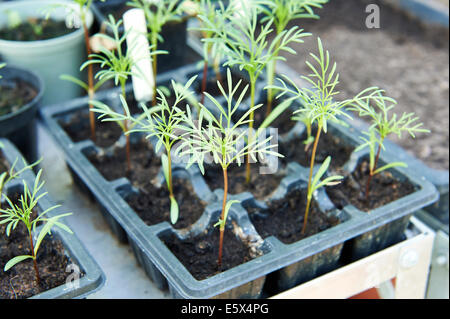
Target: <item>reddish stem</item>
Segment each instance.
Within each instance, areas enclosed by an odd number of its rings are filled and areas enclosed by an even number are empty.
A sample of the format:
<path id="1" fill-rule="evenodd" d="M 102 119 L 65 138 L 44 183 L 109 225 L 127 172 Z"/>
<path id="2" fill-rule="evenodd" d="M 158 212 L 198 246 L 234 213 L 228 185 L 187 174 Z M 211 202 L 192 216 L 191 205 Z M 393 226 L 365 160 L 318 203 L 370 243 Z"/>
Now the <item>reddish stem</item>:
<path id="1" fill-rule="evenodd" d="M 34 253 L 34 247 L 31 230 L 29 230 L 29 237 L 31 249 L 31 253 L 33 257 L 33 261 L 36 278 L 36 282 L 39 287 L 40 284 L 40 277 L 38 268 L 37 263 L 36 257 Z"/>
<path id="2" fill-rule="evenodd" d="M 93 68 L 92 64 L 88 64 L 88 92 L 89 100 L 92 100 L 94 96 L 93 69 Z M 90 110 L 89 115 L 91 131 L 91 138 L 94 142 L 96 140 L 96 136 L 95 121 L 94 112 L 91 111 L 93 107 L 93 106 L 90 102 L 89 104 L 89 108 Z M 84 33 L 84 37 L 87 55 L 88 61 L 91 60 L 91 49 L 89 39 L 89 32 L 86 24 L 84 21 L 83 25 Z"/>

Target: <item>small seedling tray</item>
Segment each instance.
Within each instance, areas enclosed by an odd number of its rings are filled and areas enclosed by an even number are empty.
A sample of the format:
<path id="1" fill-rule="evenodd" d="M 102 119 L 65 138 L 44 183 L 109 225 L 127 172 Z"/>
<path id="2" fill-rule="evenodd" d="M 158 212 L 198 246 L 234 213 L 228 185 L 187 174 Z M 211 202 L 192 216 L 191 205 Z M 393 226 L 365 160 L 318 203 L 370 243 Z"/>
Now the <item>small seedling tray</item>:
<path id="1" fill-rule="evenodd" d="M 75 234 L 69 234 L 56 228 L 52 230 L 52 235 L 56 240 L 60 240 L 65 248 L 65 252 L 71 261 L 78 266 L 81 273 L 82 274 L 78 282 L 71 281 L 69 284 L 62 285 L 33 296 L 32 299 L 61 299 L 84 298 L 98 290 L 102 287 L 105 281 L 105 277 L 103 272 Z M 4 146 L 2 154 L 11 165 L 17 159 L 16 169 L 23 168 L 22 156 L 18 151 L 15 146 L 6 139 L 0 139 L 0 141 Z M 29 185 L 33 185 L 35 178 L 33 171 L 27 170 L 21 174 L 18 178 L 6 185 L 5 192 L 9 193 L 15 190 L 19 192 L 23 191 L 23 179 Z M 39 211 L 44 211 L 49 208 L 55 206 L 49 196 L 45 196 L 38 201 Z M 62 208 L 56 208 L 48 214 L 51 217 L 63 213 Z"/>

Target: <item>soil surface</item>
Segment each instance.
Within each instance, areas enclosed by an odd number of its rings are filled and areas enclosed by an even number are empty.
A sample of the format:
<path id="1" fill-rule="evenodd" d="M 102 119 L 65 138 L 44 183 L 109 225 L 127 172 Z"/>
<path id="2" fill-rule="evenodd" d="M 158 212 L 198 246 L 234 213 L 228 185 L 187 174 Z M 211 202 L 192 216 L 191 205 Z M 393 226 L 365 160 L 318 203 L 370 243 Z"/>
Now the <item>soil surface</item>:
<path id="1" fill-rule="evenodd" d="M 304 221 L 304 217 L 307 201 L 305 192 L 300 190 L 295 190 L 290 193 L 284 198 L 280 200 L 272 201 L 268 203 L 269 209 L 261 212 L 252 208 L 248 208 L 250 218 L 255 228 L 262 238 L 266 238 L 270 236 L 274 236 L 282 242 L 286 244 L 290 244 L 325 230 L 338 224 L 339 220 L 333 217 L 328 217 L 319 210 L 315 202 L 312 203 L 308 216 L 306 231 L 302 235 L 302 229 Z"/>
<path id="2" fill-rule="evenodd" d="M 149 181 L 145 186 L 140 188 L 139 194 L 132 194 L 125 199 L 131 207 L 147 225 L 154 225 L 166 221 L 170 222 L 170 206 L 169 191 L 165 182 L 160 188 L 156 186 Z M 195 223 L 203 213 L 207 204 L 197 197 L 191 184 L 181 179 L 173 178 L 173 189 L 176 200 L 179 207 L 179 217 L 177 223 L 173 225 L 174 228 L 179 229 L 187 228 Z"/>
<path id="3" fill-rule="evenodd" d="M 64 248 L 61 242 L 51 237 L 46 237 L 39 248 L 37 260 L 38 267 L 41 280 L 39 287 L 35 279 L 35 272 L 32 259 L 26 260 L 16 265 L 6 272 L 0 271 L 0 298 L 5 299 L 21 299 L 30 297 L 34 295 L 64 284 L 68 275 L 65 270 L 70 261 L 68 257 L 64 254 Z M 6 225 L 0 225 L 0 267 L 2 270 L 8 261 L 14 257 L 21 255 L 26 255 L 30 254 L 30 244 L 27 228 L 21 223 L 11 232 L 10 237 L 6 236 Z"/>
<path id="4" fill-rule="evenodd" d="M 394 177 L 389 171 L 384 171 L 372 177 L 370 185 L 369 197 L 366 200 L 365 192 L 367 180 L 369 176 L 369 165 L 367 161 L 363 161 L 352 173 L 347 175 L 342 183 L 333 187 L 327 187 L 327 193 L 332 201 L 339 210 L 348 204 L 351 204 L 363 211 L 369 211 L 389 203 L 414 192 L 416 187 L 408 182 L 403 182 Z"/>
<path id="5" fill-rule="evenodd" d="M 246 183 L 246 174 L 245 163 L 240 166 L 235 165 L 229 167 L 227 171 L 228 179 L 228 194 L 237 194 L 243 192 L 250 192 L 258 199 L 262 200 L 271 195 L 277 188 L 285 175 L 280 173 L 272 174 L 260 174 L 259 170 L 260 166 L 256 164 L 251 165 L 251 180 L 249 184 Z M 204 179 L 212 191 L 219 188 L 223 189 L 224 187 L 223 172 L 221 167 L 215 166 L 209 168 L 205 168 L 205 172 Z"/>
<path id="6" fill-rule="evenodd" d="M 31 41 L 46 40 L 62 36 L 70 33 L 76 29 L 68 29 L 65 21 L 60 21 L 52 19 L 47 20 L 38 18 L 29 18 L 17 26 L 13 28 L 4 28 L 0 29 L 0 39 L 15 41 Z"/>
<path id="7" fill-rule="evenodd" d="M 26 105 L 30 102 L 36 97 L 38 93 L 35 87 L 24 81 L 18 78 L 9 80 L 4 79 L 0 79 L 0 116 L 7 115 L 5 114 L 16 112 L 21 108 Z"/>
<path id="8" fill-rule="evenodd" d="M 322 133 L 319 139 L 316 154 L 315 162 L 318 164 L 324 162 L 327 157 L 331 156 L 330 168 L 337 168 L 342 167 L 349 159 L 355 147 L 345 144 L 343 140 L 330 131 L 326 134 Z M 307 136 L 306 132 L 300 136 L 302 137 L 297 137 L 286 143 L 280 143 L 279 148 L 279 152 L 285 156 L 285 157 L 280 160 L 284 163 L 295 161 L 306 167 L 310 166 L 311 157 L 313 145 L 310 145 L 306 152 L 305 149 L 306 145 L 302 143 L 306 140 Z M 313 127 L 312 131 L 312 135 L 316 137 L 317 129 Z"/>
<path id="9" fill-rule="evenodd" d="M 157 177 L 161 167 L 161 162 L 159 157 L 155 154 L 151 145 L 145 138 L 138 142 L 131 144 L 130 154 L 131 164 L 131 171 L 127 171 L 126 152 L 125 147 L 120 148 L 116 148 L 114 156 L 105 156 L 101 157 L 93 155 L 88 158 L 91 162 L 109 182 L 122 177 L 127 177 L 135 188 L 139 189 L 139 193 L 129 195 L 126 200 L 130 206 L 147 225 L 153 225 L 165 221 L 170 221 L 170 205 L 169 192 L 165 182 L 160 188 L 155 183 L 155 178 Z M 177 223 L 173 226 L 176 228 L 186 228 L 196 222 L 203 212 L 206 204 L 197 197 L 190 183 L 174 178 L 173 182 L 174 194 L 180 209 L 180 214 Z"/>
<path id="10" fill-rule="evenodd" d="M 223 242 L 222 265 L 219 270 L 217 261 L 219 252 L 220 231 L 218 227 L 209 227 L 209 231 L 205 231 L 205 233 L 195 238 L 189 238 L 182 241 L 173 235 L 163 241 L 172 252 L 197 280 L 203 280 L 210 277 L 251 260 L 252 258 L 248 247 L 234 235 L 231 229 L 227 228 L 225 230 Z"/>
<path id="11" fill-rule="evenodd" d="M 72 115 L 71 121 L 67 122 L 59 121 L 59 123 L 69 136 L 73 142 L 78 142 L 91 139 L 91 132 L 89 116 L 88 112 L 82 111 L 78 111 Z M 100 147 L 108 147 L 114 144 L 119 138 L 123 134 L 120 126 L 113 122 L 103 122 L 100 120 L 96 119 L 96 137 L 95 144 Z"/>
<path id="12" fill-rule="evenodd" d="M 309 74 L 309 70 L 305 64 L 305 60 L 310 61 L 309 52 L 317 53 L 317 37 L 321 38 L 325 49 L 329 50 L 331 59 L 337 62 L 337 70 L 340 74 L 340 82 L 338 89 L 342 93 L 335 98 L 343 100 L 352 97 L 365 88 L 375 85 L 386 90 L 387 94 L 398 101 L 395 112 L 399 114 L 406 112 L 415 112 L 426 128 L 431 130 L 433 134 L 417 134 L 415 140 L 406 135 L 400 140 L 393 136 L 391 138 L 431 167 L 448 170 L 449 164 L 449 48 L 448 44 L 449 34 L 447 28 L 425 26 L 418 21 L 392 8 L 379 0 L 332 0 L 320 10 L 315 10 L 321 18 L 317 20 L 306 19 L 293 21 L 290 26 L 297 25 L 308 32 L 312 32 L 313 36 L 306 39 L 304 44 L 293 45 L 298 55 L 283 54 L 287 59 L 287 64 L 301 74 Z M 379 29 L 368 29 L 365 24 L 368 15 L 365 11 L 367 4 L 379 4 L 381 24 Z"/>

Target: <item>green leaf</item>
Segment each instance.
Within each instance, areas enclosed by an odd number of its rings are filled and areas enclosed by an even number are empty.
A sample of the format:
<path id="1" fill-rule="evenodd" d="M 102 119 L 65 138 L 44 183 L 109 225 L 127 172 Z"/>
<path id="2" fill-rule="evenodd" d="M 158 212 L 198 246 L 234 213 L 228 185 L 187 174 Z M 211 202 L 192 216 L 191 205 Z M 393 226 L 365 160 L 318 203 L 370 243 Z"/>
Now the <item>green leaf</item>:
<path id="1" fill-rule="evenodd" d="M 27 259 L 33 259 L 33 257 L 29 255 L 23 255 L 15 257 L 8 261 L 4 268 L 5 273 L 8 270 L 13 267 L 17 264 Z"/>
<path id="2" fill-rule="evenodd" d="M 61 80 L 65 80 L 73 83 L 76 84 L 81 87 L 86 91 L 88 91 L 89 88 L 88 85 L 79 79 L 73 76 L 66 74 L 62 74 L 60 77 Z"/>
<path id="3" fill-rule="evenodd" d="M 403 162 L 392 162 L 394 163 L 390 163 L 379 168 L 374 171 L 374 174 L 377 174 L 385 170 L 395 167 L 407 167 L 407 164 Z"/>
<path id="4" fill-rule="evenodd" d="M 240 203 L 240 201 L 236 200 L 231 200 L 227 202 L 225 208 L 223 216 L 224 215 L 223 221 L 221 218 L 214 226 L 215 227 L 220 226 L 220 228 L 222 231 L 225 227 L 226 222 L 228 213 L 232 205 L 236 203 Z"/>
<path id="5" fill-rule="evenodd" d="M 177 222 L 179 215 L 179 208 L 176 200 L 174 197 L 170 197 L 171 202 L 170 215 L 171 220 L 172 224 L 175 224 Z"/>
<path id="6" fill-rule="evenodd" d="M 322 177 L 326 172 L 327 171 L 331 161 L 331 156 L 328 156 L 324 162 L 322 164 L 314 177 L 312 185 L 317 185 L 320 180 Z"/>

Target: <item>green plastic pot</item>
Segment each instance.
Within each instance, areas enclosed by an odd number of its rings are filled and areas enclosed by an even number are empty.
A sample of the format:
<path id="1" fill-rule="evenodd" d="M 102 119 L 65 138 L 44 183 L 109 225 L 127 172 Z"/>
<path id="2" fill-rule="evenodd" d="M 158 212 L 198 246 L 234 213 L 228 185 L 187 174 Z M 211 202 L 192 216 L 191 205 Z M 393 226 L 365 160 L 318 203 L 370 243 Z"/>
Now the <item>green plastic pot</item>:
<path id="1" fill-rule="evenodd" d="M 78 97 L 82 92 L 78 86 L 70 82 L 59 79 L 61 74 L 68 74 L 80 78 L 82 75 L 79 70 L 80 66 L 86 58 L 86 51 L 84 41 L 84 33 L 82 27 L 66 35 L 46 40 L 34 41 L 10 41 L 0 39 L 0 60 L 4 60 L 8 64 L 12 64 L 35 72 L 43 78 L 45 86 L 45 90 L 42 101 L 43 106 L 55 103 L 58 103 Z M 25 0 L 23 1 L 17 1 L 0 3 L 0 28 L 3 28 L 7 23 L 7 19 L 6 10 L 12 10 L 18 12 L 22 18 L 33 17 L 45 17 L 45 9 L 57 4 L 64 4 L 69 5 L 76 10 L 80 7 L 72 1 L 52 0 L 43 0 L 35 1 Z M 51 12 L 51 17 L 55 19 L 65 19 L 68 13 L 66 8 L 59 7 Z M 87 17 L 87 22 L 88 28 L 93 24 L 93 16 L 90 11 Z"/>

